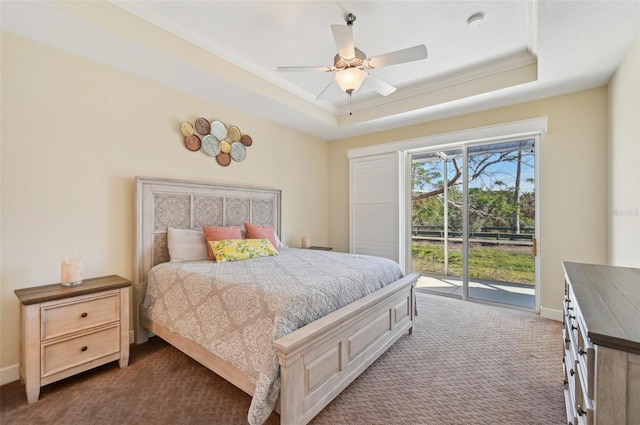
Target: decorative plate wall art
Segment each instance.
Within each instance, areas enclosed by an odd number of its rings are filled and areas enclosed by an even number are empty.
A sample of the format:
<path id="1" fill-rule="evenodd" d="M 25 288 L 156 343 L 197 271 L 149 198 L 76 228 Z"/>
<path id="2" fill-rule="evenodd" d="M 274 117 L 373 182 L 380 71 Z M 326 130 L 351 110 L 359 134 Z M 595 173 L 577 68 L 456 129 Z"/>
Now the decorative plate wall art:
<path id="1" fill-rule="evenodd" d="M 222 121 L 216 120 L 210 121 L 204 118 L 197 118 L 194 125 L 187 121 L 180 123 L 180 131 L 184 138 L 184 142 L 187 149 L 194 152 L 201 150 L 208 156 L 215 157 L 218 164 L 222 166 L 228 166 L 233 161 L 239 162 L 244 160 L 246 156 L 246 148 L 252 145 L 253 142 L 251 136 L 242 133 L 238 127 L 233 125 L 228 128 Z"/>

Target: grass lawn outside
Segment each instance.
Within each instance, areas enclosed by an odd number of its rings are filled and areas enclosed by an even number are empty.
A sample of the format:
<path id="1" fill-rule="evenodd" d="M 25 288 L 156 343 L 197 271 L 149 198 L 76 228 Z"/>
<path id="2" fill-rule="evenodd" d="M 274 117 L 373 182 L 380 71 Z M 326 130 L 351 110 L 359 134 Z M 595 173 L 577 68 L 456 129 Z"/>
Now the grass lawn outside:
<path id="1" fill-rule="evenodd" d="M 532 254 L 532 248 L 528 246 L 501 245 L 495 246 L 484 246 L 473 242 L 470 246 L 469 261 L 469 278 L 486 280 L 534 285 L 535 281 L 535 259 Z M 412 270 L 418 272 L 444 275 L 444 244 L 425 241 L 413 241 L 412 246 Z M 462 276 L 462 263 L 463 255 L 461 243 L 450 243 L 448 256 L 449 262 L 448 275 L 455 276 Z"/>

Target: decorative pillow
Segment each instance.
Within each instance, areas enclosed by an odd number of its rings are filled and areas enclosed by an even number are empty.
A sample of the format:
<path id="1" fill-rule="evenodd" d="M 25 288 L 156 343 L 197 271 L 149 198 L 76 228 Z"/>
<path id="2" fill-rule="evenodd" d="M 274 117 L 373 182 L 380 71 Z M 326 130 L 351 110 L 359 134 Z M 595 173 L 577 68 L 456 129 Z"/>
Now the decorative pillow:
<path id="1" fill-rule="evenodd" d="M 215 241 L 230 239 L 242 239 L 242 236 L 240 227 L 231 226 L 225 227 L 203 226 L 203 230 L 207 243 L 208 252 L 208 256 L 211 261 L 215 259 L 211 247 L 210 242 Z"/>
<path id="2" fill-rule="evenodd" d="M 167 244 L 171 262 L 175 262 L 199 260 L 204 260 L 208 258 L 208 245 L 202 232 L 197 230 L 180 229 L 169 227 L 167 233 Z"/>
<path id="3" fill-rule="evenodd" d="M 245 222 L 246 236 L 247 239 L 258 239 L 267 238 L 271 242 L 272 246 L 277 247 L 278 245 L 275 236 L 274 228 L 271 226 L 264 226 L 256 225 L 249 223 Z"/>
<path id="4" fill-rule="evenodd" d="M 278 250 L 285 247 L 284 245 L 274 230 L 274 237 L 276 244 L 273 246 Z M 247 239 L 246 234 L 246 230 L 242 229 L 244 230 L 241 230 L 242 237 L 243 239 Z"/>
<path id="5" fill-rule="evenodd" d="M 212 249 L 216 262 L 227 262 L 267 256 L 279 255 L 277 251 L 268 239 L 264 238 L 262 239 L 231 239 L 216 241 L 211 241 L 208 243 Z"/>

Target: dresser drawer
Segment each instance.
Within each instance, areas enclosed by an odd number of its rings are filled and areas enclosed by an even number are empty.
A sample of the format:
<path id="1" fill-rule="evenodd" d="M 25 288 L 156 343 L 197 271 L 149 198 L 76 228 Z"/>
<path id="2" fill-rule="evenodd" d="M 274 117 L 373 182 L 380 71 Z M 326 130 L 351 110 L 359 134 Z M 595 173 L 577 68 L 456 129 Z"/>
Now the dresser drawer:
<path id="1" fill-rule="evenodd" d="M 595 391 L 594 387 L 595 383 L 594 356 L 595 354 L 594 347 L 586 335 L 586 332 L 583 326 L 579 326 L 580 337 L 578 340 L 578 348 L 576 354 L 577 366 L 580 370 L 583 387 L 586 397 L 593 400 L 595 397 Z"/>
<path id="2" fill-rule="evenodd" d="M 566 350 L 563 358 L 565 373 L 565 387 L 571 395 L 571 399 L 575 401 L 577 388 L 576 389 L 577 381 L 577 377 L 576 362 L 574 358 L 571 350 Z"/>
<path id="3" fill-rule="evenodd" d="M 43 345 L 42 350 L 42 378 L 50 375 L 91 361 L 120 351 L 120 326 L 116 325 L 92 332 L 80 335 L 76 337 L 65 339 L 52 343 Z"/>
<path id="4" fill-rule="evenodd" d="M 115 291 L 101 296 L 85 297 L 75 301 L 48 305 L 41 307 L 41 338 L 44 340 L 114 322 L 119 321 L 120 317 L 120 303 L 119 292 Z"/>
<path id="5" fill-rule="evenodd" d="M 576 377 L 575 412 L 577 424 L 584 425 L 593 425 L 594 419 L 593 403 L 589 398 L 585 391 L 586 386 L 585 385 L 584 378 L 579 368 Z"/>
<path id="6" fill-rule="evenodd" d="M 568 366 L 571 362 L 570 357 L 570 353 L 566 353 L 563 357 L 564 371 L 564 388 L 565 404 L 567 419 L 568 424 L 573 425 L 577 424 L 576 412 L 573 406 L 573 403 L 575 399 L 575 370 L 572 376 L 569 372 L 570 368 Z"/>

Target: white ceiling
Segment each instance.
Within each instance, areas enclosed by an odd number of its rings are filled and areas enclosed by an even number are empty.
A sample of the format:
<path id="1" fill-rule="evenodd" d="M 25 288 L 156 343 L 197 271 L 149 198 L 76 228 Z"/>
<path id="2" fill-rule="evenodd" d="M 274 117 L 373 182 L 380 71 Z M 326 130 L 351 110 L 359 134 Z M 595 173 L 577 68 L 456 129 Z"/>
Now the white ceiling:
<path id="1" fill-rule="evenodd" d="M 1 1 L 2 29 L 132 72 L 194 94 L 328 140 L 344 138 L 455 115 L 606 85 L 640 30 L 640 0 L 611 1 L 607 0 L 471 1 L 433 0 L 425 1 L 119 1 L 98 5 L 76 3 Z M 425 43 L 429 55 L 427 59 L 373 70 L 369 72 L 399 89 L 385 98 L 364 84 L 353 96 L 349 116 L 347 95 L 334 84 L 316 100 L 319 93 L 330 83 L 334 74 L 321 72 L 277 73 L 276 66 L 330 66 L 337 51 L 330 28 L 331 24 L 344 24 L 344 15 L 349 12 L 358 16 L 353 28 L 355 44 L 370 57 Z M 150 23 L 207 51 L 196 66 L 168 48 L 168 43 L 154 45 L 145 36 Z M 477 11 L 485 14 L 483 26 L 468 28 L 467 19 Z M 231 67 L 219 72 L 204 63 L 219 64 L 220 58 L 231 63 Z M 125 23 L 132 20 L 132 13 L 139 31 L 125 31 Z"/>

